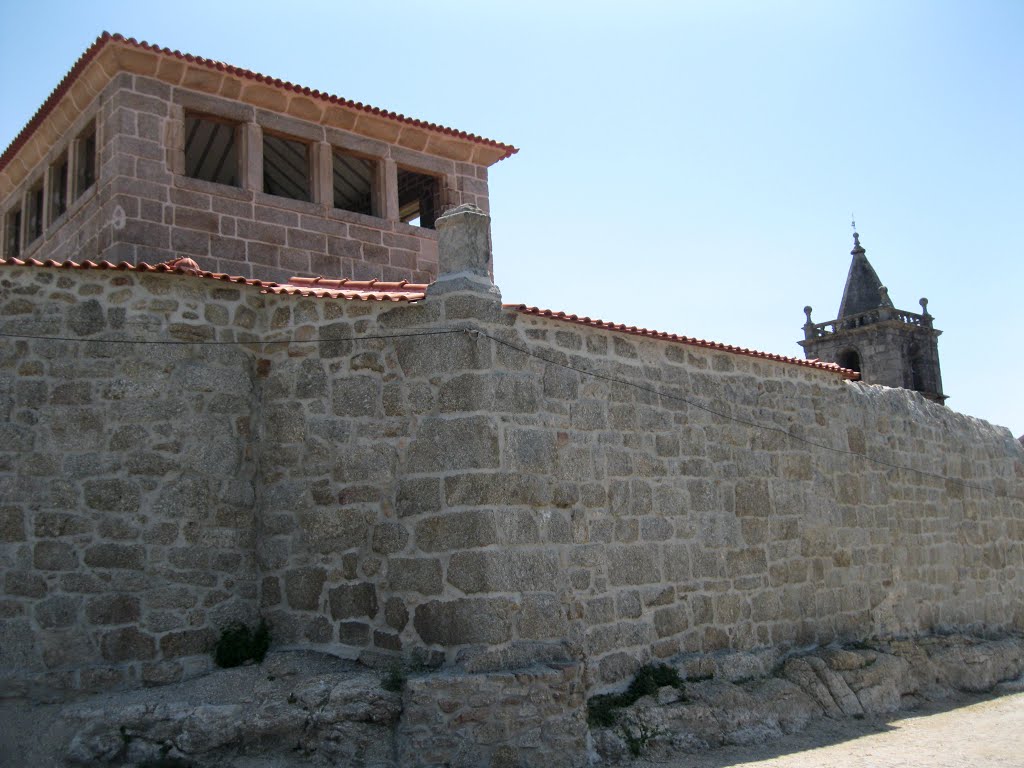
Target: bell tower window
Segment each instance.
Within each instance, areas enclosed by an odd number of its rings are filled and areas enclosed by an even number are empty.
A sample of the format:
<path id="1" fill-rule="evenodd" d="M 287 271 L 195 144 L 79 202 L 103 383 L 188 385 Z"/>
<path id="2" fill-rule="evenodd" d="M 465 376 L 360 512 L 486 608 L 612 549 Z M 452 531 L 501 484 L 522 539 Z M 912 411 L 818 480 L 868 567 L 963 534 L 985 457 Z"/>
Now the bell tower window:
<path id="1" fill-rule="evenodd" d="M 842 367 L 861 373 L 861 361 L 858 353 L 855 349 L 849 348 L 840 352 L 836 362 Z"/>

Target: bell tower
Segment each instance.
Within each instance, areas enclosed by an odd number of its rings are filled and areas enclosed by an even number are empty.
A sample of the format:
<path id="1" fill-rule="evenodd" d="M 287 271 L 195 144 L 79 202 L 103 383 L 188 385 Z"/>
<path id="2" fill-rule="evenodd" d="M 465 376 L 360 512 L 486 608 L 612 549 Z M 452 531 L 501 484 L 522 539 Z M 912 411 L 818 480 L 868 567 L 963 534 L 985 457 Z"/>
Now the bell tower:
<path id="1" fill-rule="evenodd" d="M 803 348 L 807 358 L 832 362 L 859 372 L 864 383 L 911 389 L 940 404 L 947 400 L 942 391 L 937 339 L 941 332 L 933 327 L 933 318 L 928 312 L 928 299 L 920 298 L 921 314 L 896 309 L 868 258 L 855 230 L 852 259 L 837 319 L 822 323 L 814 323 L 811 318 L 812 307 L 805 307 L 804 339 L 798 342 Z"/>

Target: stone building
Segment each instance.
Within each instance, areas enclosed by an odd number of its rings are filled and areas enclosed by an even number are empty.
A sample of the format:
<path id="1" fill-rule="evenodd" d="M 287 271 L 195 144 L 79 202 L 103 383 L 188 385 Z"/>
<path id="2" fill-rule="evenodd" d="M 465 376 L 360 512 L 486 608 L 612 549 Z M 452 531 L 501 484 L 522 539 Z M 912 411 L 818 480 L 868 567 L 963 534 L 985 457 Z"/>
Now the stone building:
<path id="1" fill-rule="evenodd" d="M 926 297 L 920 300 L 922 313 L 897 310 L 869 261 L 855 230 L 852 260 L 837 318 L 824 323 L 814 323 L 811 317 L 812 307 L 805 307 L 804 339 L 798 342 L 803 348 L 807 358 L 828 361 L 857 372 L 866 383 L 911 389 L 938 403 L 943 403 L 948 397 L 943 394 L 936 338 L 942 333 L 934 328 Z"/>
<path id="2" fill-rule="evenodd" d="M 0 160 L 4 255 L 0 265 L 0 680 L 5 690 L 118 688 L 177 681 L 210 669 L 210 648 L 228 622 L 268 620 L 276 648 L 309 648 L 377 664 L 405 658 L 446 670 L 422 683 L 434 719 L 418 724 L 409 749 L 441 753 L 473 731 L 488 751 L 518 739 L 546 766 L 551 755 L 583 754 L 586 694 L 624 684 L 643 663 L 694 654 L 793 647 L 953 628 L 1024 629 L 1024 448 L 1008 431 L 938 406 L 912 391 L 865 385 L 847 368 L 517 304 L 503 304 L 493 279 L 486 169 L 515 148 L 133 41 L 104 35 L 82 59 Z M 453 713 L 450 680 L 488 700 L 529 678 L 544 681 L 548 697 L 510 695 L 498 736 L 481 712 Z M 572 742 L 560 742 L 559 718 L 573 722 Z M 507 673 L 533 665 L 540 677 Z M 409 173 L 432 179 L 410 187 Z"/>
<path id="3" fill-rule="evenodd" d="M 436 217 L 446 208 L 468 203 L 488 211 L 487 167 L 517 151 L 514 147 L 212 61 L 105 33 L 87 50 L 0 158 L 0 258 L 157 263 L 181 257 L 200 259 L 207 270 L 272 281 L 287 281 L 293 275 L 420 283 L 431 282 L 437 271 Z"/>

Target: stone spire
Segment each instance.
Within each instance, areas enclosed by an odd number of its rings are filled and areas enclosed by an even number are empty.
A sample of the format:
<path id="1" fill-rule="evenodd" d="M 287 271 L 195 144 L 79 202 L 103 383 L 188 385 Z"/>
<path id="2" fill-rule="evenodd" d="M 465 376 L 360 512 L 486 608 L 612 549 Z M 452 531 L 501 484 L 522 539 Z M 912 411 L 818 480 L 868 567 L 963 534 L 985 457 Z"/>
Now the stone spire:
<path id="1" fill-rule="evenodd" d="M 943 403 L 946 398 L 942 391 L 937 341 L 941 331 L 935 329 L 926 298 L 921 300 L 921 314 L 897 309 L 867 258 L 855 228 L 853 256 L 837 318 L 823 323 L 813 323 L 810 306 L 805 307 L 804 339 L 799 342 L 807 358 L 828 361 L 859 372 L 864 383 L 911 389 L 936 402 Z"/>
<path id="2" fill-rule="evenodd" d="M 866 257 L 866 252 L 859 242 L 859 233 L 853 231 L 854 247 L 851 251 L 852 259 L 838 315 L 840 319 L 881 307 L 894 307 L 885 289 L 878 276 Z"/>

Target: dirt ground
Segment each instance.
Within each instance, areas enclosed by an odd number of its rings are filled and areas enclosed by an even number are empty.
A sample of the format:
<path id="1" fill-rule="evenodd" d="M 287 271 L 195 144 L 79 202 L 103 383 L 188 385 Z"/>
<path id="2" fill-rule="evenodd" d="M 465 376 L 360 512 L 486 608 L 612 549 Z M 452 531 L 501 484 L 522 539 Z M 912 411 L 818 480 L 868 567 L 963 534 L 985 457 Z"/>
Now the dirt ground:
<path id="1" fill-rule="evenodd" d="M 812 724 L 803 732 L 766 744 L 743 747 L 728 747 L 711 752 L 659 761 L 637 759 L 629 768 L 726 768 L 734 766 L 745 768 L 1024 768 L 1024 693 L 995 697 L 972 697 L 928 707 L 891 718 L 834 721 L 824 720 Z"/>

